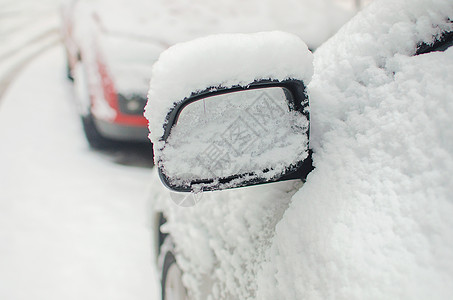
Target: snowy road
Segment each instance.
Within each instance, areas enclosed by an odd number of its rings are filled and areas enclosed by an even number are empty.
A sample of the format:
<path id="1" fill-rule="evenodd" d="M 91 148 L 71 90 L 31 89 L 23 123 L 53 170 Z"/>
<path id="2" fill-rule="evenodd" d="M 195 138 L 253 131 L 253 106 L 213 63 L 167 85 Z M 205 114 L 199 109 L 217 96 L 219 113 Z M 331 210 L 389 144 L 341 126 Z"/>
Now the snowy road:
<path id="1" fill-rule="evenodd" d="M 71 100 L 71 85 L 65 80 L 63 50 L 55 47 L 29 65 L 9 87 L 0 103 L 0 299 L 157 299 L 157 283 L 152 265 L 150 224 L 149 193 L 150 169 L 115 164 L 105 155 L 91 151 L 84 139 L 80 124 Z"/>
<path id="2" fill-rule="evenodd" d="M 1 45 L 0 50 L 0 99 L 9 85 L 24 67 L 39 54 L 58 44 L 60 39 L 59 30 L 59 20 L 57 12 L 57 8 L 58 0 L 43 0 L 37 5 L 36 1 L 26 0 L 0 0 L 0 41 Z"/>

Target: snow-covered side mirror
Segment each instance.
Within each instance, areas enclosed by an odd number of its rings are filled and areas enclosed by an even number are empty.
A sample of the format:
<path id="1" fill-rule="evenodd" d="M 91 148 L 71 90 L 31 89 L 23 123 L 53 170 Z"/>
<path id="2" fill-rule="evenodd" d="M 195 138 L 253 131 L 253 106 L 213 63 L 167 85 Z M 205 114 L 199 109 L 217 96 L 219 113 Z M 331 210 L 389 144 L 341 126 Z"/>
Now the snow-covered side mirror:
<path id="1" fill-rule="evenodd" d="M 292 179 L 304 179 L 313 168 L 309 148 L 309 105 L 304 83 L 310 80 L 312 72 L 312 55 L 300 39 L 290 34 L 279 32 L 253 34 L 219 35 L 177 45 L 164 52 L 154 67 L 145 115 L 150 122 L 150 137 L 154 144 L 155 162 L 162 181 L 169 189 L 181 192 L 218 190 Z"/>
<path id="2" fill-rule="evenodd" d="M 166 186 L 175 191 L 204 191 L 231 188 L 292 179 L 304 179 L 312 169 L 308 146 L 308 131 L 309 127 L 308 100 L 305 94 L 303 82 L 296 80 L 288 80 L 283 82 L 260 81 L 245 87 L 234 87 L 226 89 L 208 90 L 197 93 L 181 102 L 170 111 L 163 139 L 165 145 L 162 151 L 162 163 L 158 164 L 160 177 Z"/>

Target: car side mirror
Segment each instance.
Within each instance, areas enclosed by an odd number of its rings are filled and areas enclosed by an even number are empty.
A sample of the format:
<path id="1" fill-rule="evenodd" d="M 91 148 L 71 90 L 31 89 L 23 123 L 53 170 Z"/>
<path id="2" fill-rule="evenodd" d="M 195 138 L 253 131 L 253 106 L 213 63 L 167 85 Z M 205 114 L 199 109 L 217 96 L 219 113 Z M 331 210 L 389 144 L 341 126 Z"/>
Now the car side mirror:
<path id="1" fill-rule="evenodd" d="M 227 87 L 220 85 L 208 87 L 200 91 L 195 91 L 189 96 L 177 101 L 168 111 L 163 126 L 163 133 L 158 142 L 154 142 L 155 160 L 161 180 L 168 189 L 180 192 L 194 192 L 219 190 L 294 179 L 304 180 L 313 167 L 309 147 L 309 103 L 303 80 L 290 78 L 282 80 L 267 77 L 245 85 L 238 84 Z M 150 91 L 147 109 L 153 110 Z"/>

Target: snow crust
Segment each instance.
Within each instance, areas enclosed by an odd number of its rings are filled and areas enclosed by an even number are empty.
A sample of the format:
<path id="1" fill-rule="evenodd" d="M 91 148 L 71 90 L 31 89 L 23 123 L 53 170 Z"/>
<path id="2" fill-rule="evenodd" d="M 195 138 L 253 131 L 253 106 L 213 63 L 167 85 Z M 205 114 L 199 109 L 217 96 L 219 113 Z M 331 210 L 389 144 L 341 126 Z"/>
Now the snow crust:
<path id="1" fill-rule="evenodd" d="M 292 196 L 302 184 L 293 181 L 269 184 L 242 189 L 227 190 L 219 192 L 206 192 L 202 194 L 202 201 L 193 207 L 179 207 L 171 201 L 168 190 L 161 184 L 155 169 L 151 196 L 154 201 L 154 210 L 164 210 L 168 218 L 166 224 L 161 228 L 165 232 L 170 232 L 175 242 L 178 264 L 184 271 L 183 279 L 184 283 L 190 290 L 192 299 L 253 299 L 256 293 L 257 285 L 256 276 L 266 258 L 266 250 L 270 245 L 270 240 L 274 234 L 275 226 L 287 208 Z"/>
<path id="2" fill-rule="evenodd" d="M 263 267 L 258 280 L 258 299 L 449 299 L 453 297 L 453 201 L 453 185 L 450 179 L 453 172 L 453 136 L 451 116 L 453 112 L 453 50 L 412 57 L 419 42 L 431 42 L 441 31 L 452 30 L 453 5 L 452 1 L 376 1 L 344 27 L 339 33 L 320 48 L 315 55 L 315 75 L 309 87 L 312 117 L 312 141 L 315 169 L 309 176 L 305 185 L 293 198 L 291 204 L 277 227 L 269 255 L 270 259 Z"/>
<path id="3" fill-rule="evenodd" d="M 211 87 L 230 87 L 235 85 L 246 86 L 255 81 L 263 79 L 270 79 L 274 80 L 297 79 L 308 83 L 313 73 L 312 56 L 305 43 L 296 36 L 288 33 L 275 31 L 250 34 L 225 34 L 209 36 L 173 46 L 161 54 L 158 61 L 154 64 L 148 97 L 148 103 L 145 109 L 145 117 L 149 120 L 150 138 L 155 145 L 155 156 L 158 161 L 162 147 L 161 139 L 164 132 L 163 124 L 165 124 L 167 115 L 171 108 L 188 97 L 194 92 L 201 91 Z"/>

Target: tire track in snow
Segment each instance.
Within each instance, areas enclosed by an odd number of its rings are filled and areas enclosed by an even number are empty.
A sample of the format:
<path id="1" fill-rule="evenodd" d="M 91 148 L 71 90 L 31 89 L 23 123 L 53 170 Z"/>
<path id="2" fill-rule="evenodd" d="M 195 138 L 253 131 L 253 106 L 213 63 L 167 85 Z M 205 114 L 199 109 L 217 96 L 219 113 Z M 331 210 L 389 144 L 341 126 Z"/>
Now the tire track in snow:
<path id="1" fill-rule="evenodd" d="M 38 56 L 44 52 L 60 43 L 58 15 L 57 14 L 57 6 L 40 7 L 35 5 L 30 5 L 25 2 L 9 2 L 4 0 L 0 0 L 1 13 L 0 24 L 0 40 L 2 44 L 0 51 L 0 106 L 3 97 L 9 86 L 26 65 L 27 65 Z"/>
<path id="2" fill-rule="evenodd" d="M 18 50 L 14 50 L 10 53 L 1 57 L 0 58 L 0 65 L 6 65 L 6 71 L 2 74 L 0 74 L 0 104 L 3 96 L 9 86 L 24 67 L 30 62 L 42 53 L 60 43 L 60 37 L 55 34 L 49 35 L 47 34 L 43 36 L 40 36 L 38 40 L 35 40 L 25 46 L 24 50 L 16 52 Z"/>
<path id="3" fill-rule="evenodd" d="M 13 57 L 18 54 L 18 49 L 22 49 L 24 48 L 31 47 L 35 44 L 41 43 L 45 40 L 52 36 L 56 36 L 54 35 L 59 33 L 58 32 L 56 28 L 52 28 L 38 35 L 30 37 L 25 43 L 21 43 L 21 44 L 3 53 L 0 53 L 0 63 L 9 59 Z"/>

